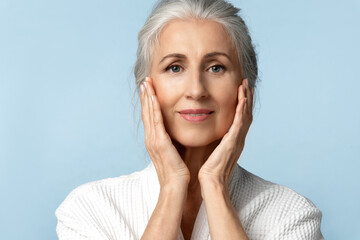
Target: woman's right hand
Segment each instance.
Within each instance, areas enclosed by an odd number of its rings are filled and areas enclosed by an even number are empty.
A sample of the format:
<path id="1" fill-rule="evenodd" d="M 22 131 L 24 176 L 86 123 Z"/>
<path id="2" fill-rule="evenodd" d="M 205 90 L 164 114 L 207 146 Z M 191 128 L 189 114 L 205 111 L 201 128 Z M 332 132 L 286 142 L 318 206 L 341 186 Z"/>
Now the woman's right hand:
<path id="1" fill-rule="evenodd" d="M 163 121 L 160 105 L 153 86 L 151 78 L 147 77 L 140 87 L 141 93 L 140 97 L 142 109 L 142 120 L 144 125 L 145 137 L 145 145 L 152 161 L 156 169 L 159 180 L 160 186 L 162 188 L 166 186 L 183 186 L 187 188 L 187 186 L 190 180 L 190 173 L 186 165 L 180 156 L 177 150 L 173 144 L 170 137 L 166 131 Z"/>

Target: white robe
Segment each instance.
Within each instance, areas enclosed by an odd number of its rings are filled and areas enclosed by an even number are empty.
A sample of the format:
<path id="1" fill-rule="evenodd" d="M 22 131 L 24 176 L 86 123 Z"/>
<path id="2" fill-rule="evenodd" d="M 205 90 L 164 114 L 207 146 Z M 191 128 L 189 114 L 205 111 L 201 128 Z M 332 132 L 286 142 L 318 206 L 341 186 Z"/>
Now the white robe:
<path id="1" fill-rule="evenodd" d="M 160 186 L 154 165 L 151 161 L 146 168 L 128 175 L 100 180 L 83 184 L 72 191 L 58 208 L 55 213 L 58 220 L 56 231 L 60 240 L 95 239 L 127 240 L 140 239 L 145 229 L 158 200 Z M 236 165 L 232 174 L 229 185 L 231 199 L 249 239 L 254 240 L 294 240 L 298 239 L 315 240 L 323 239 L 320 229 L 322 214 L 311 201 L 288 188 L 265 180 L 247 171 L 238 165 Z M 202 201 L 192 233 L 191 240 L 211 240 L 204 201 Z M 184 240 L 181 229 L 179 229 L 178 240 Z"/>

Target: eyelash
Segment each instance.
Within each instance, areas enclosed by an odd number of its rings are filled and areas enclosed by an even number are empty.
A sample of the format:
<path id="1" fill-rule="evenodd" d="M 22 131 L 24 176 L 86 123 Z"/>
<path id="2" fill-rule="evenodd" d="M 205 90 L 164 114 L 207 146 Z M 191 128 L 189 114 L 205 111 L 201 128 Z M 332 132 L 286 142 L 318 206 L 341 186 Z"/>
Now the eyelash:
<path id="1" fill-rule="evenodd" d="M 226 70 L 226 67 L 222 65 L 218 64 L 214 65 L 212 65 L 209 69 L 213 68 L 214 67 L 218 67 L 222 68 L 223 72 L 224 71 Z M 169 71 L 171 68 L 176 66 L 182 68 L 180 65 L 176 64 L 171 64 L 173 65 L 169 65 L 165 70 L 165 71 Z M 221 73 L 219 72 L 212 72 L 215 73 Z M 172 73 L 176 73 L 178 72 L 174 72 Z"/>

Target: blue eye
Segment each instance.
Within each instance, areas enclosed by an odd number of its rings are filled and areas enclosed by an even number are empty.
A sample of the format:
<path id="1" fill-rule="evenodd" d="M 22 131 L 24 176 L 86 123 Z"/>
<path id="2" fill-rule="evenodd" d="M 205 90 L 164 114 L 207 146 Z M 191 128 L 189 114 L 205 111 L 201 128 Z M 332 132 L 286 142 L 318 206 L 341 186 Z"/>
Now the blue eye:
<path id="1" fill-rule="evenodd" d="M 181 68 L 179 65 L 171 65 L 167 67 L 166 70 L 170 70 L 175 73 L 178 72 L 180 72 Z"/>
<path id="2" fill-rule="evenodd" d="M 218 73 L 219 72 L 224 69 L 224 67 L 220 65 L 215 65 L 211 67 L 212 72 Z"/>

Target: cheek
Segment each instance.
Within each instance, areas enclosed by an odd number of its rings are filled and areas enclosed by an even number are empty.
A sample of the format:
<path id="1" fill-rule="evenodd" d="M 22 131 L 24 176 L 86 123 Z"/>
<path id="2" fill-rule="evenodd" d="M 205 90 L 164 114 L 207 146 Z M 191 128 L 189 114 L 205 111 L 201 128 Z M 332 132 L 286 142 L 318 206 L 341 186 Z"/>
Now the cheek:
<path id="1" fill-rule="evenodd" d="M 226 106 L 226 110 L 229 115 L 232 115 L 228 117 L 231 117 L 232 120 L 235 114 L 237 103 L 237 95 L 234 95 L 236 96 L 228 99 L 226 100 L 228 100 L 226 105 L 224 106 Z"/>
<path id="2" fill-rule="evenodd" d="M 224 134 L 227 132 L 231 125 L 233 121 L 235 115 L 237 103 L 237 91 L 231 90 L 222 93 L 226 93 L 227 94 L 222 94 L 218 96 L 219 117 L 217 127 L 219 132 L 222 132 L 219 134 Z"/>
<path id="3" fill-rule="evenodd" d="M 237 102 L 238 95 L 237 90 L 237 85 L 233 84 L 219 85 L 212 91 L 212 95 L 221 113 L 225 113 L 228 114 L 232 112 L 236 113 L 235 112 L 235 110 Z"/>
<path id="4" fill-rule="evenodd" d="M 177 97 L 178 93 L 174 90 L 177 88 L 173 88 L 167 84 L 161 84 L 157 83 L 159 84 L 154 84 L 154 88 L 159 102 L 162 113 L 164 124 L 166 129 L 168 129 L 167 125 L 168 126 L 173 122 L 174 114 L 175 109 L 174 109 L 177 99 Z"/>

